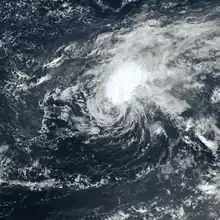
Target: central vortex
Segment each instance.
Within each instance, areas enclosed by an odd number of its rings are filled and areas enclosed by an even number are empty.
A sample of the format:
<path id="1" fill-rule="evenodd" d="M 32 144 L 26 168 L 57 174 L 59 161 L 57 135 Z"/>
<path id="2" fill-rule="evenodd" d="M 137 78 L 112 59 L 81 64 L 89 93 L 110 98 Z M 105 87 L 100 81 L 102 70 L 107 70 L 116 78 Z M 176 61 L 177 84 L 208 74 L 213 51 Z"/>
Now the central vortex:
<path id="1" fill-rule="evenodd" d="M 128 102 L 131 101 L 136 89 L 144 82 L 144 73 L 140 67 L 136 64 L 132 62 L 130 63 L 125 63 L 118 68 L 117 68 L 116 72 L 111 75 L 105 89 L 105 96 L 113 103 L 111 104 L 118 105 L 123 104 Z"/>

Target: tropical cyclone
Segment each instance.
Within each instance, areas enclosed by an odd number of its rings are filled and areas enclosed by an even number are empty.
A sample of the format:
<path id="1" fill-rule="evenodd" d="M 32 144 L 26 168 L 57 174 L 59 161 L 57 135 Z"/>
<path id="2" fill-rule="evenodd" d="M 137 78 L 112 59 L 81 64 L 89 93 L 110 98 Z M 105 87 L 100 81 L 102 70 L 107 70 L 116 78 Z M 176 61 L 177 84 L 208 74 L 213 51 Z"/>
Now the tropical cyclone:
<path id="1" fill-rule="evenodd" d="M 16 121 L 5 129 L 16 127 L 11 134 L 13 141 L 6 140 L 0 144 L 0 172 L 2 191 L 0 197 L 9 199 L 10 203 L 5 202 L 4 209 L 15 216 L 30 210 L 41 210 L 44 215 L 42 219 L 141 219 L 215 219 L 219 219 L 219 150 L 220 140 L 219 117 L 220 66 L 219 53 L 220 38 L 218 14 L 220 9 L 207 4 L 204 13 L 200 14 L 201 7 L 188 9 L 184 7 L 174 13 L 172 17 L 148 10 L 143 6 L 138 13 L 130 17 L 121 18 L 120 22 L 116 18 L 120 10 L 112 10 L 114 16 L 110 18 L 92 20 L 93 14 L 81 6 L 74 7 L 68 1 L 56 10 L 48 12 L 49 16 L 55 16 L 57 22 L 64 17 L 68 18 L 63 25 L 68 25 L 74 13 L 82 19 L 89 14 L 86 26 L 74 26 L 74 33 L 57 40 L 44 54 L 38 57 L 42 65 L 37 71 L 31 71 L 30 64 L 37 60 L 31 59 L 26 63 L 27 67 L 19 71 L 15 69 L 4 88 L 5 99 L 10 103 L 10 111 L 3 113 Z M 168 11 L 189 2 L 174 4 L 172 8 L 172 2 L 163 1 L 159 4 Z M 16 62 L 7 64 L 13 69 L 24 55 L 18 53 Z M 99 1 L 103 11 L 109 7 L 101 5 L 106 1 Z M 51 36 L 57 36 L 58 27 L 55 32 L 51 31 Z M 43 211 L 42 207 L 48 207 L 49 213 Z M 14 193 L 18 199 L 14 206 Z M 40 11 L 35 7 L 36 14 Z M 13 197 L 10 201 L 10 192 Z M 30 205 L 29 198 L 33 201 Z"/>

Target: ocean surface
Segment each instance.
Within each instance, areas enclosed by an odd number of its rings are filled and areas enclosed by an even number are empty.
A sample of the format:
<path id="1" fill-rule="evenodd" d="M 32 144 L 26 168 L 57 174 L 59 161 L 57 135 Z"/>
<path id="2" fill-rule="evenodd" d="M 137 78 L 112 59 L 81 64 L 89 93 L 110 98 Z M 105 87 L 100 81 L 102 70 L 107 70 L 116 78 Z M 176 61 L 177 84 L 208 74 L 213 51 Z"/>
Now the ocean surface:
<path id="1" fill-rule="evenodd" d="M 0 4 L 0 219 L 5 220 L 220 220 L 220 34 L 220 1 L 183 0 L 37 0 L 2 0 Z"/>

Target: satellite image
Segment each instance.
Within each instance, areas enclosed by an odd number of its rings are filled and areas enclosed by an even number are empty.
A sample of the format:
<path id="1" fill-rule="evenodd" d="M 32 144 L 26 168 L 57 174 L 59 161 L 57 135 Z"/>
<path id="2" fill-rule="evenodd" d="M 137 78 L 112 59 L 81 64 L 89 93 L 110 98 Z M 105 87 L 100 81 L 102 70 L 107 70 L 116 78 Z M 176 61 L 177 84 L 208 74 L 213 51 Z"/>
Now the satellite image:
<path id="1" fill-rule="evenodd" d="M 1 0 L 0 5 L 0 219 L 5 220 L 220 220 L 220 21 L 220 1 L 203 0 Z"/>

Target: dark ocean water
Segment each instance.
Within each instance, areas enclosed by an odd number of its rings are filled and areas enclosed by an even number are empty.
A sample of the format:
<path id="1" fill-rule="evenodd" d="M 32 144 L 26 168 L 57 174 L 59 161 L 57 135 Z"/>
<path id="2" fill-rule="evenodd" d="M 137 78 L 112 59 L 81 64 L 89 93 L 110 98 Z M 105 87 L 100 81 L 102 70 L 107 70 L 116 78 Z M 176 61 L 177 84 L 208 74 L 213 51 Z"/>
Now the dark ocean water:
<path id="1" fill-rule="evenodd" d="M 8 1 L 3 0 L 0 4 L 0 170 L 0 219 L 9 220 L 94 220 L 155 219 L 168 220 L 172 219 L 207 220 L 220 218 L 219 165 L 219 156 L 220 132 L 219 128 L 220 78 L 219 70 L 220 48 L 220 36 L 219 21 L 220 3 L 213 1 L 125 0 L 121 1 L 99 0 L 46 0 L 33 1 L 25 0 Z M 145 80 L 148 86 L 138 92 L 134 99 L 129 97 L 125 105 L 122 96 L 127 95 L 138 77 L 138 84 Z M 132 64 L 140 61 L 148 75 L 146 79 Z M 118 81 L 124 81 L 122 95 L 118 95 Z M 122 71 L 113 71 L 115 67 L 121 66 Z M 130 71 L 134 77 L 129 82 Z M 109 100 L 103 95 L 105 90 Z"/>

